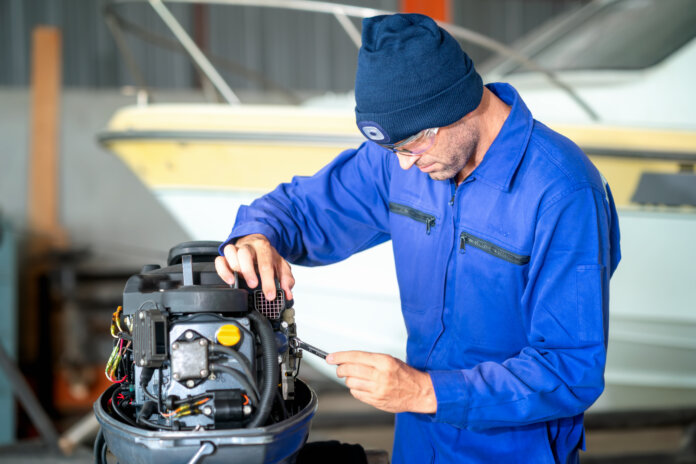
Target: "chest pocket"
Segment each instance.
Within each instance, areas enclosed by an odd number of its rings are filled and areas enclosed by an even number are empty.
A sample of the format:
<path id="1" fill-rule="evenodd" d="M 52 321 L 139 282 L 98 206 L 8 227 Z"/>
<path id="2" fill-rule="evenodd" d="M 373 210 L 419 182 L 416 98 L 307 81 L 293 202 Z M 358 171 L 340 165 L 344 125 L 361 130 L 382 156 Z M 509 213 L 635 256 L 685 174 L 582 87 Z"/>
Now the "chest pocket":
<path id="1" fill-rule="evenodd" d="M 444 279 L 444 275 L 437 276 L 444 272 L 443 267 L 439 262 L 441 252 L 438 246 L 441 228 L 436 228 L 438 220 L 435 215 L 415 207 L 399 203 L 389 202 L 391 235 L 402 307 L 405 312 L 416 313 L 423 313 L 442 302 L 439 292 L 434 292 L 429 282 Z M 414 331 L 409 329 L 410 336 Z"/>
<path id="2" fill-rule="evenodd" d="M 528 264 L 530 260 L 530 256 L 514 253 L 491 242 L 477 237 L 467 232 L 462 232 L 460 235 L 460 253 L 465 253 L 467 246 L 471 246 L 513 264 L 522 265 Z"/>
<path id="3" fill-rule="evenodd" d="M 437 221 L 435 216 L 421 211 L 412 207 L 398 203 L 390 202 L 389 207 L 390 212 L 410 218 L 425 225 L 425 231 L 428 236 Z"/>
<path id="4" fill-rule="evenodd" d="M 527 278 L 530 256 L 511 251 L 507 248 L 465 231 L 459 234 L 459 255 L 457 261 L 456 298 L 460 305 L 453 322 L 464 339 L 477 346 L 494 348 L 497 353 L 504 352 L 506 348 L 514 351 L 526 338 L 524 317 L 522 313 L 521 301 Z"/>

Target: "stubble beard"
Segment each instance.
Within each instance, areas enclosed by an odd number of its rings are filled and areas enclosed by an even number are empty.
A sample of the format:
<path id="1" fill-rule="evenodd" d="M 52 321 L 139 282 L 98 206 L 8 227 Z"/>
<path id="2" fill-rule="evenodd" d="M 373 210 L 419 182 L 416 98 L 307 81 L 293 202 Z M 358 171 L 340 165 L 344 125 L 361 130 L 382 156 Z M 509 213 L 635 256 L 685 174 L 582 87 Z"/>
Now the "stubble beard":
<path id="1" fill-rule="evenodd" d="M 445 153 L 454 153 L 446 156 L 447 161 L 442 170 L 428 173 L 430 178 L 434 180 L 447 180 L 455 178 L 465 167 L 470 161 L 475 152 L 479 142 L 479 134 L 473 131 L 469 131 L 464 133 L 445 149 Z"/>

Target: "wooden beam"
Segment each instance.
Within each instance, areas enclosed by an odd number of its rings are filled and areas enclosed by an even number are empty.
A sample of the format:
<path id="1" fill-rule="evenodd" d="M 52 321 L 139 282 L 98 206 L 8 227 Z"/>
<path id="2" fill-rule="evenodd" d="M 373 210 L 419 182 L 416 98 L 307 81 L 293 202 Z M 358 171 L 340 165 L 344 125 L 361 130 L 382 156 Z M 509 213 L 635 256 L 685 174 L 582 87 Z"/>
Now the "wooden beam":
<path id="1" fill-rule="evenodd" d="M 426 15 L 438 21 L 450 22 L 451 16 L 450 0 L 400 0 L 400 11 L 404 13 L 418 13 Z"/>
<path id="2" fill-rule="evenodd" d="M 61 247 L 66 245 L 66 235 L 60 224 L 59 154 L 59 119 L 61 76 L 61 31 L 55 27 L 39 26 L 33 30 L 31 82 L 32 102 L 28 191 L 28 209 L 27 214 L 29 227 L 36 237 L 37 243 L 33 251 L 45 251 L 47 247 Z"/>

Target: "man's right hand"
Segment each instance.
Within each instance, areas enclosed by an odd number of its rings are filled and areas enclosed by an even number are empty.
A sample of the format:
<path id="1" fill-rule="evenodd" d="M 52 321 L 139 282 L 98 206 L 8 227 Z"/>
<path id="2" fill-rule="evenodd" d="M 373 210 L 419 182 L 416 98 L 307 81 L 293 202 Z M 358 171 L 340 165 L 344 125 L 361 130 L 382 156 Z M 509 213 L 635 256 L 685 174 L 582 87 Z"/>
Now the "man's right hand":
<path id="1" fill-rule="evenodd" d="M 266 237 L 260 234 L 252 234 L 239 238 L 235 244 L 227 244 L 223 250 L 225 256 L 218 256 L 215 261 L 216 270 L 220 277 L 229 285 L 233 285 L 235 281 L 234 271 L 240 273 L 250 288 L 254 288 L 258 285 L 257 268 L 261 279 L 261 286 L 267 300 L 274 300 L 276 295 L 275 276 L 279 281 L 281 287 L 284 291 L 287 299 L 293 299 L 291 290 L 295 283 L 289 263 L 284 259 L 270 243 Z"/>

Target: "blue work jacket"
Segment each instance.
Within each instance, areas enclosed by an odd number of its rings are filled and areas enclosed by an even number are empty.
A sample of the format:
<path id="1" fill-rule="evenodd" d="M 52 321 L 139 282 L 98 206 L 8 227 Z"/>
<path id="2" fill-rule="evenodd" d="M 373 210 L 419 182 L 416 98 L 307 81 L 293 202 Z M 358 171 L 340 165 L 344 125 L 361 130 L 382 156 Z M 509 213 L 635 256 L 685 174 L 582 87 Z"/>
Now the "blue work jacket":
<path id="1" fill-rule="evenodd" d="M 487 87 L 511 107 L 511 112 L 480 165 L 458 187 L 454 181 L 435 181 L 417 169 L 402 170 L 395 155 L 371 142 L 344 152 L 312 177 L 297 177 L 239 211 L 229 241 L 251 233 L 262 233 L 290 263 L 325 266 L 387 240 L 392 241 L 404 320 L 408 331 L 407 364 L 430 373 L 437 399 L 437 414 L 397 413 L 393 463 L 576 463 L 579 449 L 584 447 L 583 413 L 602 393 L 608 325 L 609 280 L 620 259 L 618 221 L 610 190 L 595 167 L 574 143 L 535 120 L 513 87 L 506 84 L 492 84 Z"/>

